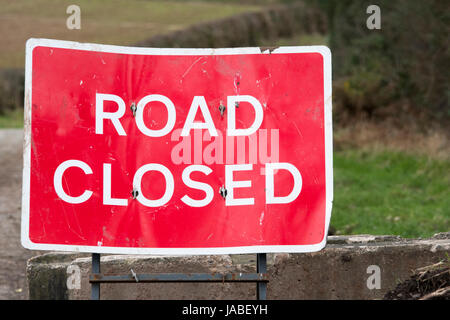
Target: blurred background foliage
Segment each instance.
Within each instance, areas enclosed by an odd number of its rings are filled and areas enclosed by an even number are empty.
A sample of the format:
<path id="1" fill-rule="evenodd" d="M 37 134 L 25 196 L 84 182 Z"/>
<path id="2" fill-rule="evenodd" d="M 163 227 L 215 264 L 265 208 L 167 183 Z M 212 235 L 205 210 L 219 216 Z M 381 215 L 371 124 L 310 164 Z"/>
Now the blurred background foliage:
<path id="1" fill-rule="evenodd" d="M 335 83 L 335 99 L 346 112 L 362 113 L 370 117 L 398 116 L 406 112 L 412 112 L 416 115 L 426 115 L 437 119 L 450 118 L 449 98 L 450 96 L 448 71 L 450 67 L 449 45 L 450 17 L 449 3 L 447 1 L 435 0 L 424 1 L 420 0 L 380 0 L 375 3 L 381 8 L 381 30 L 369 30 L 366 26 L 367 14 L 366 9 L 373 1 L 349 0 L 330 1 L 322 0 L 308 0 L 310 4 L 318 5 L 328 16 L 329 45 L 333 53 L 333 68 Z"/>
<path id="2" fill-rule="evenodd" d="M 16 28 L 19 38 L 6 35 L 6 46 L 0 50 L 0 66 L 5 68 L 0 71 L 0 112 L 22 104 L 23 90 L 16 90 L 16 84 L 21 83 L 24 54 L 23 43 L 26 37 L 47 35 L 54 38 L 81 41 L 132 45 L 139 42 L 144 45 L 181 46 L 248 46 L 273 44 L 284 45 L 313 44 L 304 40 L 316 40 L 314 44 L 328 44 L 333 54 L 334 94 L 336 121 L 344 121 L 355 116 L 380 119 L 396 117 L 432 118 L 439 121 L 448 121 L 450 117 L 449 99 L 450 95 L 448 71 L 450 67 L 449 45 L 450 13 L 447 1 L 437 0 L 381 0 L 376 3 L 381 9 L 381 30 L 369 30 L 366 26 L 367 14 L 366 9 L 372 2 L 364 0 L 312 0 L 296 1 L 292 0 L 162 1 L 129 1 L 126 10 L 116 10 L 122 3 L 117 0 L 107 3 L 96 1 L 81 1 L 84 19 L 82 32 L 71 31 L 64 28 L 66 15 L 60 12 L 68 2 L 58 9 L 57 2 L 50 0 L 38 0 L 39 4 L 24 1 L 4 2 L 2 11 L 3 31 L 16 21 L 22 21 Z M 261 12 L 277 5 L 297 5 L 305 3 L 303 11 L 318 7 L 326 19 L 326 36 L 319 32 L 323 39 L 317 39 L 317 30 L 306 30 L 309 24 L 317 24 L 318 17 L 310 14 L 277 14 L 271 16 L 269 25 L 257 21 L 266 19 Z M 217 23 L 212 33 L 205 32 L 203 22 Z M 182 37 L 170 36 L 186 28 L 191 31 L 182 33 Z M 39 28 L 27 26 L 32 23 L 39 24 Z M 252 19 L 256 21 L 252 24 L 245 21 Z M 64 27 L 55 28 L 55 22 Z M 190 28 L 196 24 L 203 27 Z M 268 38 L 266 34 L 275 29 Z M 232 29 L 231 37 L 227 31 Z"/>

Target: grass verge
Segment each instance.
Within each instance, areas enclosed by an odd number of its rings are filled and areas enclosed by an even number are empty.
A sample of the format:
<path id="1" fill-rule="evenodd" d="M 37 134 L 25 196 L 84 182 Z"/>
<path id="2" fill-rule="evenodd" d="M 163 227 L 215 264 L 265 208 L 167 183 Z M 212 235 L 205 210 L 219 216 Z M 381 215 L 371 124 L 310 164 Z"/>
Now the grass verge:
<path id="1" fill-rule="evenodd" d="M 24 114 L 23 109 L 16 109 L 12 110 L 6 110 L 4 114 L 0 114 L 0 129 L 7 128 L 23 128 L 24 120 Z"/>
<path id="2" fill-rule="evenodd" d="M 408 154 L 402 152 L 384 151 L 376 151 L 346 150 L 335 152 L 334 157 L 334 199 L 331 225 L 336 229 L 338 234 L 388 234 L 399 235 L 403 237 L 427 237 L 439 232 L 445 232 L 450 230 L 450 199 L 449 195 L 450 177 L 450 161 L 433 159 L 427 156 Z"/>

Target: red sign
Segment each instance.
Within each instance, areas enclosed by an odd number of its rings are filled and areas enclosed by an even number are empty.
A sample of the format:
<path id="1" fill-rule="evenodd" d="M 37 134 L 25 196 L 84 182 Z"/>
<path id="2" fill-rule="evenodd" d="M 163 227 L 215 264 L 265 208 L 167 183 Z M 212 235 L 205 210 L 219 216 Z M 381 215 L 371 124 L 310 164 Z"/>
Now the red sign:
<path id="1" fill-rule="evenodd" d="M 283 47 L 266 51 L 256 48 L 212 49 L 166 49 L 121 47 L 31 38 L 26 45 L 25 134 L 22 219 L 22 245 L 31 249 L 113 253 L 178 254 L 204 254 L 318 251 L 325 246 L 332 205 L 331 55 L 327 47 Z"/>

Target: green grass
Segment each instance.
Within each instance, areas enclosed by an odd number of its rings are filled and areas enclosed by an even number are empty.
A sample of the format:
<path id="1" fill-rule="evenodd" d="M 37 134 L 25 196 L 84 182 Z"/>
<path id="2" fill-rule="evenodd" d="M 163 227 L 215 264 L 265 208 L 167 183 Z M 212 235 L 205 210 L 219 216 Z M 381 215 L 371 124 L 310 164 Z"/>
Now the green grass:
<path id="1" fill-rule="evenodd" d="M 223 18 L 244 12 L 261 10 L 268 2 L 256 3 L 225 2 L 207 1 L 178 1 L 120 0 L 21 0 L 0 0 L 0 30 L 5 31 L 0 33 L 0 67 L 24 67 L 25 42 L 29 37 L 46 38 L 121 45 L 132 45 L 137 42 L 156 35 L 182 29 L 194 24 Z M 81 8 L 81 30 L 69 30 L 66 26 L 66 20 L 69 16 L 66 12 L 67 5 L 76 4 Z"/>
<path id="2" fill-rule="evenodd" d="M 353 151 L 348 150 L 334 153 L 334 199 L 331 225 L 341 234 L 391 234 L 406 237 L 428 237 L 437 232 L 445 232 L 450 230 L 450 160 L 435 160 L 425 156 L 412 155 L 396 152 L 375 152 Z"/>
<path id="3" fill-rule="evenodd" d="M 23 109 L 16 109 L 14 110 L 9 110 L 4 112 L 4 114 L 0 114 L 0 129 L 5 128 L 23 128 L 24 118 L 24 116 Z"/>

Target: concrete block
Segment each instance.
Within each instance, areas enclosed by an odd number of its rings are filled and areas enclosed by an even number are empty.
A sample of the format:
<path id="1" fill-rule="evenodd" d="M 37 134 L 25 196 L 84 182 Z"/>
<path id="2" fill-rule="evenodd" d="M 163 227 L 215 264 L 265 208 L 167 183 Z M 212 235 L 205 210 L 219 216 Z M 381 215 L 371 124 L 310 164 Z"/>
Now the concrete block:
<path id="1" fill-rule="evenodd" d="M 368 235 L 346 236 L 329 236 L 326 248 L 319 252 L 300 254 L 268 254 L 268 273 L 269 279 L 267 299 L 380 299 L 399 282 L 409 277 L 414 269 L 447 259 L 450 252 L 450 233 L 442 233 L 428 239 L 405 239 L 395 236 L 376 236 Z M 29 259 L 27 266 L 27 274 L 30 299 L 90 299 L 89 275 L 91 271 L 91 256 L 87 254 L 65 253 L 48 253 Z M 130 274 L 132 268 L 135 273 L 256 273 L 256 255 L 184 256 L 180 257 L 135 255 L 102 255 L 101 260 L 101 272 L 106 275 L 113 274 Z M 256 283 L 129 283 L 127 284 L 101 284 L 101 299 L 217 299 L 256 299 Z M 75 270 L 79 270 L 80 287 L 74 287 Z"/>

